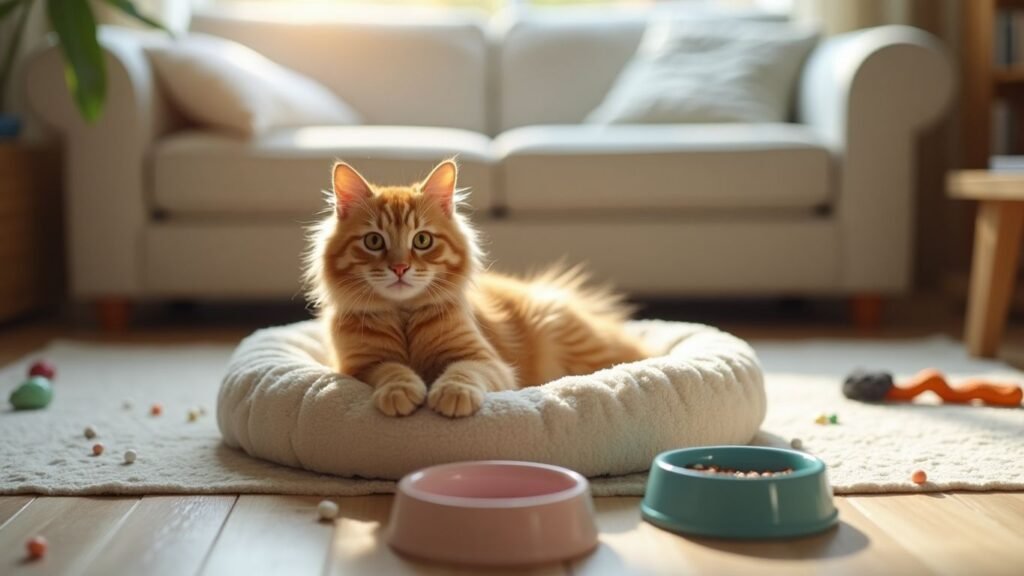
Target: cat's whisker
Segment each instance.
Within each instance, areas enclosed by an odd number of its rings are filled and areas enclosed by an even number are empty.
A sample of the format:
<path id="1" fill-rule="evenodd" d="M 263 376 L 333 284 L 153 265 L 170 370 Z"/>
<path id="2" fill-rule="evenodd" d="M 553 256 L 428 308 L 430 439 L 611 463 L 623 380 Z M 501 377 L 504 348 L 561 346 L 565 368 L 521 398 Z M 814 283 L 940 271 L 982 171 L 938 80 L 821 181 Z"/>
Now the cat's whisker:
<path id="1" fill-rule="evenodd" d="M 461 292 L 460 286 L 453 282 L 444 279 L 438 276 L 432 279 L 431 284 L 436 284 L 453 292 L 457 293 Z"/>
<path id="2" fill-rule="evenodd" d="M 350 301 L 350 296 L 359 288 L 356 286 L 351 286 L 337 292 L 333 295 L 333 299 L 337 305 L 342 305 Z M 349 306 L 342 306 L 343 308 L 347 308 Z"/>
<path id="3" fill-rule="evenodd" d="M 366 318 L 369 313 L 366 309 L 359 312 L 360 324 L 360 337 L 364 336 Z M 373 295 L 373 288 L 367 284 L 364 287 L 365 301 L 368 302 Z M 360 299 L 357 309 L 364 308 L 362 303 L 364 299 Z"/>
<path id="4" fill-rule="evenodd" d="M 358 313 L 361 306 L 360 304 L 363 300 L 363 295 L 369 292 L 371 288 L 367 286 L 361 286 L 356 292 L 353 297 L 355 301 L 352 305 L 343 310 L 343 317 L 349 317 Z"/>
<path id="5" fill-rule="evenodd" d="M 432 306 L 432 310 L 436 312 L 441 318 L 443 322 L 449 321 L 448 311 L 447 308 L 442 305 L 442 300 L 438 298 L 434 297 L 434 292 L 437 288 L 428 285 L 427 289 L 433 300 L 431 304 Z"/>

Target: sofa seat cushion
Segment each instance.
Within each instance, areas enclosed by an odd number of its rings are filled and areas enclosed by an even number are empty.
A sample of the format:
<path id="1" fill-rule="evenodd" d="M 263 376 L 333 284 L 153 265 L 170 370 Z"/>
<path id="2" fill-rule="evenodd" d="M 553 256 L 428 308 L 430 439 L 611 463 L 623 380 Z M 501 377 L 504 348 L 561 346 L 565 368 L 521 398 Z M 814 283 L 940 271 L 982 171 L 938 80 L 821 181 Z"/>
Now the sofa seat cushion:
<path id="1" fill-rule="evenodd" d="M 496 137 L 494 144 L 495 155 L 503 164 L 498 188 L 503 192 L 502 204 L 512 211 L 662 209 L 685 210 L 716 209 L 742 210 L 787 209 L 813 209 L 830 203 L 830 152 L 806 127 L 793 124 L 674 124 L 670 125 L 619 125 L 609 126 L 567 125 L 535 126 L 513 129 Z"/>
<path id="2" fill-rule="evenodd" d="M 481 133 L 446 128 L 372 126 L 319 126 L 277 130 L 251 140 L 244 140 L 209 132 L 188 131 L 174 134 L 159 141 L 154 149 L 154 206 L 171 215 L 292 215 L 307 217 L 323 209 L 325 205 L 322 191 L 331 187 L 331 165 L 336 160 L 348 161 L 371 181 L 389 184 L 410 183 L 425 177 L 441 158 L 456 156 L 460 163 L 460 185 L 470 188 L 470 204 L 476 211 L 491 208 L 492 180 L 490 139 Z"/>

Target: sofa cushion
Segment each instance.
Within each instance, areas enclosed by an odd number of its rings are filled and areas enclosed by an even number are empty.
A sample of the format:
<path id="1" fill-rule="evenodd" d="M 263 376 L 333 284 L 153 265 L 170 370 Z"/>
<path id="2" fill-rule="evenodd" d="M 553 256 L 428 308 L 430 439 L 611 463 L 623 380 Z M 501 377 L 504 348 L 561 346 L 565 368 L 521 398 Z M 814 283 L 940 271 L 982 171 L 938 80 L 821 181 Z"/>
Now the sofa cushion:
<path id="1" fill-rule="evenodd" d="M 157 143 L 153 156 L 154 198 L 155 207 L 172 215 L 294 215 L 306 217 L 323 209 L 325 205 L 322 190 L 330 189 L 331 163 L 339 159 L 349 162 L 370 180 L 387 184 L 410 183 L 424 178 L 439 159 L 456 156 L 460 163 L 460 184 L 470 189 L 469 204 L 477 210 L 491 208 L 492 175 L 488 137 L 474 132 L 445 128 L 370 126 L 320 126 L 276 130 L 251 140 L 242 140 L 209 132 L 187 131 L 168 136 Z"/>
<path id="2" fill-rule="evenodd" d="M 204 34 L 194 34 L 149 47 L 147 53 L 163 86 L 180 111 L 196 123 L 206 127 L 223 129 L 234 134 L 248 137 L 280 127 L 326 124 L 349 125 L 361 123 L 358 113 L 315 80 L 272 62 L 260 54 L 236 42 Z"/>
<path id="3" fill-rule="evenodd" d="M 652 20 L 634 57 L 625 68 L 604 100 L 586 119 L 589 123 L 604 124 L 748 122 L 785 122 L 793 105 L 792 96 L 800 68 L 817 41 L 816 31 L 787 24 L 721 19 L 666 19 Z"/>
<path id="4" fill-rule="evenodd" d="M 416 18 L 377 18 L 302 10 L 290 2 L 255 11 L 249 6 L 236 10 L 229 7 L 204 8 L 193 16 L 191 30 L 224 37 L 248 46 L 274 61 L 319 81 L 358 111 L 366 123 L 381 125 L 438 126 L 488 132 L 487 71 L 488 45 L 482 21 L 458 11 L 442 11 L 430 16 L 418 14 Z"/>
<path id="5" fill-rule="evenodd" d="M 504 194 L 500 202 L 510 209 L 539 211 L 593 209 L 621 210 L 626 209 L 744 209 L 788 208 L 811 209 L 827 204 L 830 199 L 830 153 L 808 128 L 792 124 L 676 124 L 672 125 L 566 125 L 523 127 L 505 132 L 493 141 L 496 158 L 503 163 L 498 188 Z"/>
<path id="6" fill-rule="evenodd" d="M 498 46 L 497 68 L 500 107 L 497 120 L 499 131 L 530 125 L 579 123 L 601 103 L 623 69 L 635 53 L 651 17 L 694 18 L 724 18 L 779 21 L 779 15 L 760 11 L 710 6 L 692 1 L 681 8 L 669 3 L 662 9 L 651 9 L 646 5 L 638 8 L 606 6 L 561 7 L 557 10 L 523 7 L 517 9 L 506 25 Z"/>

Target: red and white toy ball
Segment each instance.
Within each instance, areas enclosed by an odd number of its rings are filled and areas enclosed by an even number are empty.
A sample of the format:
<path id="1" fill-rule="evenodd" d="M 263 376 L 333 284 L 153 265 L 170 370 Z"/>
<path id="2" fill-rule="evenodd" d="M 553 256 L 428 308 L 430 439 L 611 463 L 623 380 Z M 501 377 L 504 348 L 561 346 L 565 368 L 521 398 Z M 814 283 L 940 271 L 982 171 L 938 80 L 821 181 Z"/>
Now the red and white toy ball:
<path id="1" fill-rule="evenodd" d="M 28 372 L 29 377 L 40 376 L 52 381 L 55 377 L 56 373 L 56 369 L 54 365 L 44 360 L 39 360 L 32 364 Z"/>

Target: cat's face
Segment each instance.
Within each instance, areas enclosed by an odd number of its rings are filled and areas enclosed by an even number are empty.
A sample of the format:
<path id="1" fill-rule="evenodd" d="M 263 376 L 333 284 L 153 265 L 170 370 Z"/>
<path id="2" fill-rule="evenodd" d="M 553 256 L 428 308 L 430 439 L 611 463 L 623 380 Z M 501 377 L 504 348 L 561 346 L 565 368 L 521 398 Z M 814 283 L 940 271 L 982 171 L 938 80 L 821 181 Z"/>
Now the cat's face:
<path id="1" fill-rule="evenodd" d="M 475 249 L 471 231 L 456 212 L 455 190 L 457 170 L 454 162 L 446 161 L 437 166 L 428 178 L 420 183 L 404 187 L 379 187 L 369 184 L 350 165 L 339 163 L 334 168 L 335 211 L 322 234 L 320 283 L 327 284 L 320 288 L 336 304 L 352 309 L 379 309 L 387 305 L 414 305 L 449 300 L 462 291 L 475 262 Z"/>

